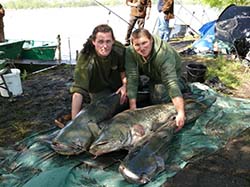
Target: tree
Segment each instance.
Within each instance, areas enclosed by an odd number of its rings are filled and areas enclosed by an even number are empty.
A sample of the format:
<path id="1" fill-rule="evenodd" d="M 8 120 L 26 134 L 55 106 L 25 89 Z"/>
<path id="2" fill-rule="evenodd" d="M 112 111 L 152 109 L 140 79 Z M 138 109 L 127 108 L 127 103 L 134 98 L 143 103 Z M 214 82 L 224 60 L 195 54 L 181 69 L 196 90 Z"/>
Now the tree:
<path id="1" fill-rule="evenodd" d="M 248 5 L 250 4 L 250 0 L 200 0 L 204 3 L 207 4 L 211 7 L 214 7 L 218 8 L 223 9 L 230 5 L 230 4 L 234 4 L 239 6 L 240 5 Z"/>

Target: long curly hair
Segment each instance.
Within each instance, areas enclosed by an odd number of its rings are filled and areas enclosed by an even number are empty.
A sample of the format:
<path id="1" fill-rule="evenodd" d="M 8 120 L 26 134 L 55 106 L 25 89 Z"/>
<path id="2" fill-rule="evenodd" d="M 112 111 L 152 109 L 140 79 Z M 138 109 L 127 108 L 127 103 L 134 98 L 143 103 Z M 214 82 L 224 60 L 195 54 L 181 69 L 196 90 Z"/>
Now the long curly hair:
<path id="1" fill-rule="evenodd" d="M 109 25 L 105 24 L 101 24 L 101 25 L 96 26 L 93 31 L 92 33 L 87 40 L 83 45 L 83 50 L 82 48 L 81 53 L 86 54 L 87 54 L 87 56 L 93 53 L 95 49 L 95 47 L 92 43 L 92 41 L 95 41 L 97 33 L 102 32 L 102 33 L 106 33 L 111 32 L 112 38 L 114 41 L 115 39 L 114 35 L 113 30 Z"/>

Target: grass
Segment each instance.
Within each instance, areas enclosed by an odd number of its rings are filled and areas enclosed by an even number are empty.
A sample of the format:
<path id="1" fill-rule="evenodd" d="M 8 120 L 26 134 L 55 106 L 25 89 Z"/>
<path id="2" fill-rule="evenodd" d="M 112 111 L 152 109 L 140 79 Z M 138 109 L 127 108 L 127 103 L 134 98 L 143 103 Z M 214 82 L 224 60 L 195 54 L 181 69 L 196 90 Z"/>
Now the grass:
<path id="1" fill-rule="evenodd" d="M 228 59 L 221 57 L 219 57 L 206 63 L 208 69 L 207 74 L 207 79 L 209 79 L 216 76 L 228 87 L 231 88 L 235 88 L 241 85 L 241 84 L 247 75 L 244 75 L 244 68 L 240 62 L 239 61 L 227 60 Z"/>
<path id="2" fill-rule="evenodd" d="M 242 78 L 238 75 L 241 75 L 242 69 L 242 65 L 238 62 L 233 61 L 225 59 L 225 58 L 220 57 L 213 60 L 209 62 L 211 63 L 206 63 L 208 69 L 207 74 L 207 78 L 209 79 L 216 76 L 217 77 L 228 87 L 230 88 L 234 88 L 238 87 L 241 83 L 242 82 Z"/>
<path id="3" fill-rule="evenodd" d="M 188 63 L 191 63 L 195 61 L 197 63 L 202 63 L 207 66 L 206 79 L 207 80 L 211 79 L 214 77 L 218 77 L 223 84 L 227 87 L 231 89 L 235 89 L 241 86 L 245 81 L 250 79 L 250 74 L 245 72 L 246 67 L 238 60 L 231 60 L 227 58 L 224 56 L 218 56 L 217 58 L 205 56 L 197 56 L 191 55 L 193 56 L 188 56 L 182 59 Z"/>

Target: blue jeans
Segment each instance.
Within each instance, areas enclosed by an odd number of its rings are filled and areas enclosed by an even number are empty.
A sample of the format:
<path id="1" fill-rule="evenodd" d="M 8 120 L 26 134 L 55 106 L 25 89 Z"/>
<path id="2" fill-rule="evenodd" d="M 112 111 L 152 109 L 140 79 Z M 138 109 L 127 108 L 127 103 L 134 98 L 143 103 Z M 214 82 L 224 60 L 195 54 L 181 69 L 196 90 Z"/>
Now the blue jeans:
<path id="1" fill-rule="evenodd" d="M 167 41 L 169 40 L 170 32 L 169 24 L 169 20 L 167 20 L 163 17 L 165 17 L 165 14 L 162 12 L 160 12 L 158 18 L 158 31 L 159 35 L 162 40 Z"/>

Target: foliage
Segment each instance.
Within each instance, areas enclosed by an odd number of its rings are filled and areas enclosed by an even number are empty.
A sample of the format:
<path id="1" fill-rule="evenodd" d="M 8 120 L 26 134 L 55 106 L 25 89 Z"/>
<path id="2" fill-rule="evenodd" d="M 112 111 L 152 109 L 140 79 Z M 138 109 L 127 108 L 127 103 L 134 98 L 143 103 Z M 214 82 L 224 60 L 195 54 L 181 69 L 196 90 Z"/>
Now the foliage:
<path id="1" fill-rule="evenodd" d="M 250 0 L 198 0 L 201 1 L 205 4 L 209 5 L 210 7 L 214 7 L 218 8 L 223 9 L 230 5 L 230 4 L 241 5 L 248 5 L 250 4 Z"/>
<path id="2" fill-rule="evenodd" d="M 18 0 L 16 1 L 12 0 L 10 1 L 6 3 L 5 3 L 4 7 L 6 8 L 10 8 L 23 9 L 27 7 L 30 8 L 40 7 L 44 7 L 48 5 L 48 3 L 44 1 L 32 0 Z"/>
<path id="3" fill-rule="evenodd" d="M 226 60 L 228 59 L 221 57 L 216 58 L 218 59 L 212 60 L 207 62 L 206 65 L 208 69 L 207 74 L 207 79 L 209 79 L 217 76 L 226 86 L 231 88 L 235 88 L 240 85 L 245 78 L 246 75 L 243 74 L 243 67 L 241 63 L 230 60 Z M 239 74 L 240 76 L 240 77 L 238 76 Z"/>
<path id="4" fill-rule="evenodd" d="M 21 79 L 23 80 L 27 79 L 28 74 L 25 68 L 23 72 L 21 75 Z"/>
<path id="5" fill-rule="evenodd" d="M 5 3 L 4 2 L 4 7 L 10 9 L 18 9 L 39 8 L 46 8 L 65 7 L 80 7 L 93 6 L 98 4 L 93 0 L 10 0 Z M 193 3 L 203 3 L 209 5 L 209 6 L 223 9 L 227 6 L 231 4 L 242 5 L 249 5 L 250 1 L 250 0 L 194 0 L 196 1 L 188 0 L 178 0 L 177 3 L 188 4 Z M 117 5 L 124 4 L 124 1 L 116 0 L 98 0 L 98 2 L 100 2 L 105 5 Z M 158 0 L 152 0 L 152 3 L 157 3 Z"/>
<path id="6" fill-rule="evenodd" d="M 95 1 L 96 0 L 89 1 L 91 0 L 63 0 L 65 1 L 59 0 L 55 0 L 51 1 L 47 0 L 10 0 L 4 4 L 4 7 L 10 9 L 26 9 L 31 8 L 29 9 L 40 8 L 47 8 L 66 7 L 83 7 L 97 5 Z M 104 4 L 109 5 L 121 4 L 122 3 L 118 0 L 104 0 L 100 1 Z"/>

